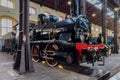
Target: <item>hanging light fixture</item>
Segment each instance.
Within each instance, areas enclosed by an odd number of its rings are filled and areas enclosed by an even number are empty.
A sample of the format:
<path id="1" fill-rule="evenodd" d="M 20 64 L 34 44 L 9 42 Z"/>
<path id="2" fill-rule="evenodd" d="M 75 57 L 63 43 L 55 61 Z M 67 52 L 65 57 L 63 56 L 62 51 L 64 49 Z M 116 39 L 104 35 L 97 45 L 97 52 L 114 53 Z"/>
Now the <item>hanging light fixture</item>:
<path id="1" fill-rule="evenodd" d="M 114 10 L 115 11 L 119 11 L 120 9 L 119 7 L 115 7 Z"/>
<path id="2" fill-rule="evenodd" d="M 71 0 L 68 0 L 68 5 L 71 5 Z"/>
<path id="3" fill-rule="evenodd" d="M 93 12 L 92 17 L 95 17 L 97 15 L 94 13 Z"/>

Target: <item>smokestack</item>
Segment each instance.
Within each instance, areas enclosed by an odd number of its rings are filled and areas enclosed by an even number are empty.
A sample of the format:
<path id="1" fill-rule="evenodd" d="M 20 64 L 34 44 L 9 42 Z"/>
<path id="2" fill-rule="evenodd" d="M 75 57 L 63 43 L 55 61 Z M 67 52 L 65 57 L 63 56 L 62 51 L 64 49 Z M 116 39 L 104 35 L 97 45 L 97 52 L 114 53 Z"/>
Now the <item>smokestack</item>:
<path id="1" fill-rule="evenodd" d="M 72 10 L 72 17 L 75 17 L 79 15 L 79 0 L 72 0 L 71 8 Z"/>

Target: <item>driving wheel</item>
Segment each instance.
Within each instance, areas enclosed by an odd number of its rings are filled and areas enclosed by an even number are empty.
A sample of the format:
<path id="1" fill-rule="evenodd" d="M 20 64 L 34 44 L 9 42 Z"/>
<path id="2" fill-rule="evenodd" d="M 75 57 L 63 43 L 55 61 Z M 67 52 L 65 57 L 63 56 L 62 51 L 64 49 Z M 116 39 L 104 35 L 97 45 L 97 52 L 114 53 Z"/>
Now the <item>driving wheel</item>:
<path id="1" fill-rule="evenodd" d="M 54 43 L 50 44 L 47 45 L 45 50 L 46 56 L 45 60 L 46 62 L 50 67 L 54 67 L 58 65 L 59 63 L 59 61 L 53 58 L 53 56 L 56 50 L 57 51 L 59 49 L 57 45 Z"/>
<path id="2" fill-rule="evenodd" d="M 39 60 L 39 47 L 37 45 L 33 45 L 32 50 L 33 55 L 32 59 L 34 62 L 38 62 Z"/>

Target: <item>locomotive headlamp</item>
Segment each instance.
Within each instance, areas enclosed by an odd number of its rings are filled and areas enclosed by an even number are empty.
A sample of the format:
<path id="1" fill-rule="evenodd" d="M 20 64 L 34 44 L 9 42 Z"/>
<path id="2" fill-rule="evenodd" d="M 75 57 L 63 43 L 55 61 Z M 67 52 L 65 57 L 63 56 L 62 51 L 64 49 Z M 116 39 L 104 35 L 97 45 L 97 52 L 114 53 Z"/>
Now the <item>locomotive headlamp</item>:
<path id="1" fill-rule="evenodd" d="M 90 23 L 88 19 L 85 15 L 82 15 L 78 16 L 78 17 L 76 21 L 76 25 L 77 24 L 76 28 L 81 30 L 81 31 L 85 32 L 89 31 Z"/>

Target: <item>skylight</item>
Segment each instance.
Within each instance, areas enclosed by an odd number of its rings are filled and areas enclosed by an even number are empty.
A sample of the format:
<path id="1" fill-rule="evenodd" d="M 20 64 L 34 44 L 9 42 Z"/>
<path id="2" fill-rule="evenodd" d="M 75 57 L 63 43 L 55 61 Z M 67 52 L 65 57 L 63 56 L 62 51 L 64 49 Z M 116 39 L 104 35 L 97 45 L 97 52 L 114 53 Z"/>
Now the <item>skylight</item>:
<path id="1" fill-rule="evenodd" d="M 101 0 L 86 0 L 97 8 L 101 10 L 102 10 L 102 5 Z M 108 8 L 107 9 L 107 15 L 111 17 L 112 18 L 114 18 L 114 12 Z"/>
<path id="2" fill-rule="evenodd" d="M 100 0 L 86 0 L 97 8 L 101 10 L 102 10 L 102 2 L 101 4 Z"/>
<path id="3" fill-rule="evenodd" d="M 107 15 L 113 18 L 114 18 L 114 12 L 108 8 L 107 9 Z"/>

